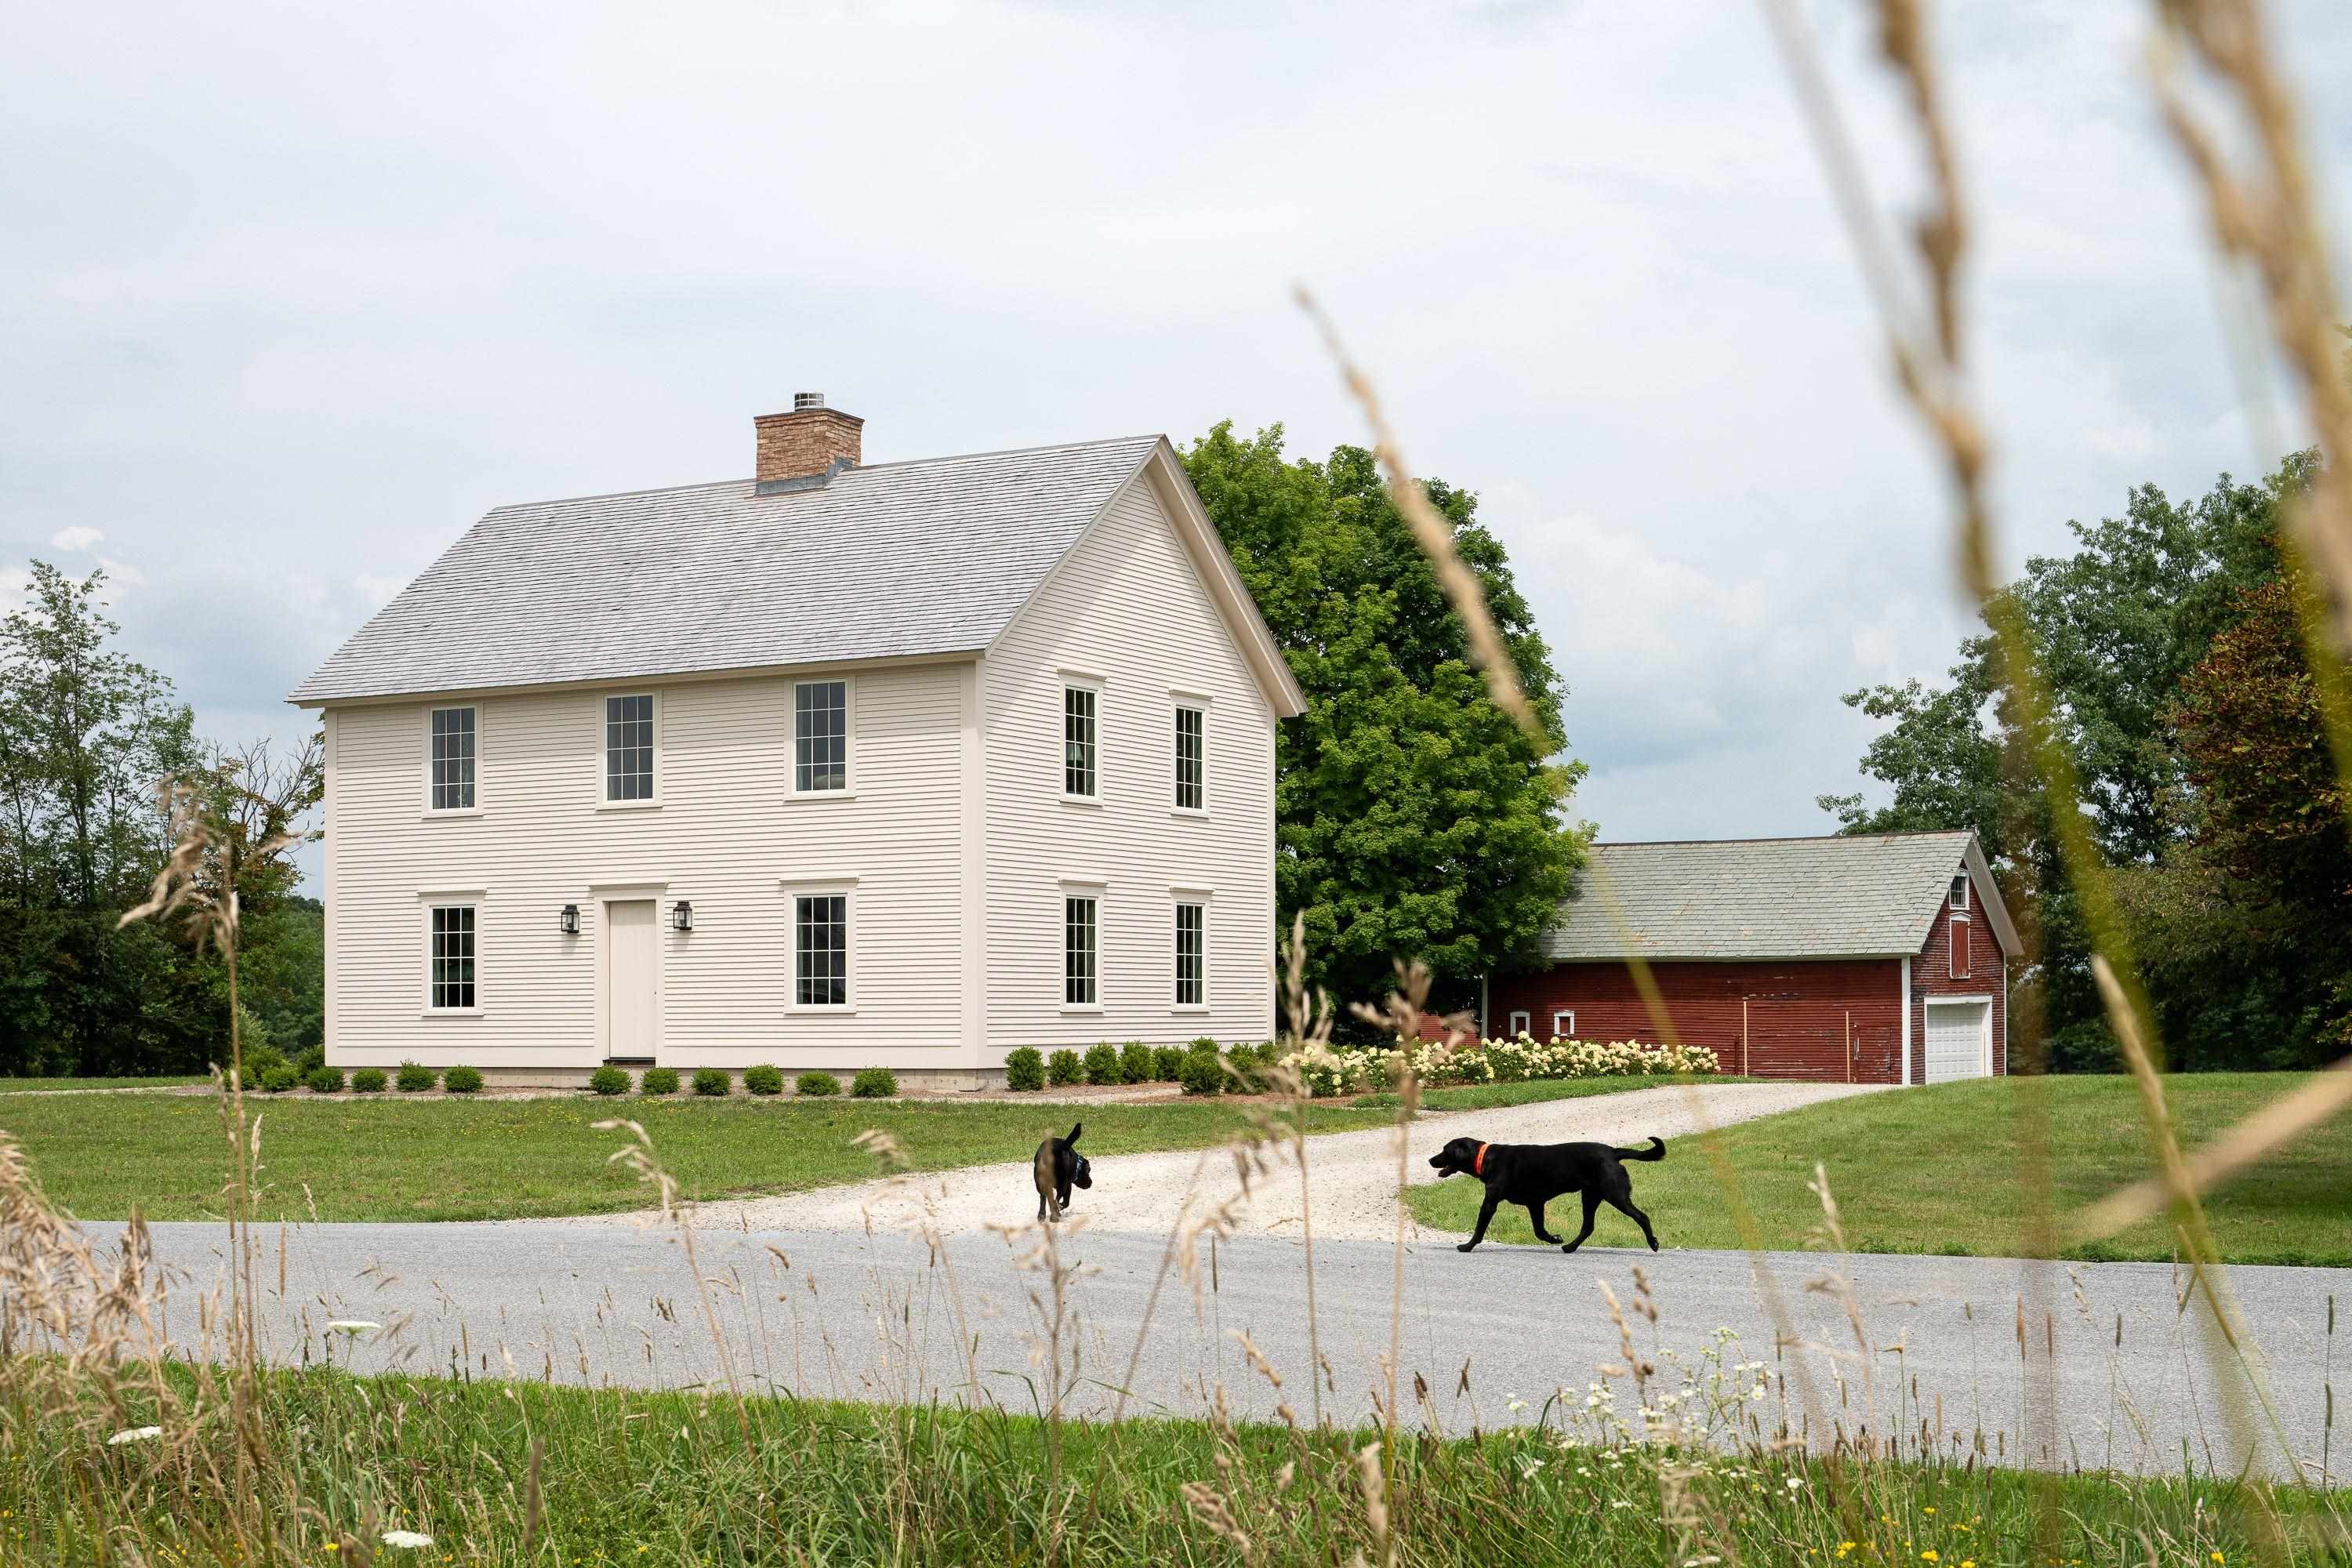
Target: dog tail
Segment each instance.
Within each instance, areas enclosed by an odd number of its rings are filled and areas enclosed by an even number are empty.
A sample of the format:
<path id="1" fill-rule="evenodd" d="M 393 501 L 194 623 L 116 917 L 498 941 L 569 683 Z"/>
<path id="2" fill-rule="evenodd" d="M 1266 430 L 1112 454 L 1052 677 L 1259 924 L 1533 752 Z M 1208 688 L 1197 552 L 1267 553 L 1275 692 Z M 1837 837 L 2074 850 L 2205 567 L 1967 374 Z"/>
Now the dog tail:
<path id="1" fill-rule="evenodd" d="M 1654 1135 L 1649 1142 L 1649 1147 L 1644 1150 L 1613 1149 L 1612 1152 L 1621 1160 L 1662 1161 L 1665 1154 L 1665 1146 L 1663 1139 Z"/>

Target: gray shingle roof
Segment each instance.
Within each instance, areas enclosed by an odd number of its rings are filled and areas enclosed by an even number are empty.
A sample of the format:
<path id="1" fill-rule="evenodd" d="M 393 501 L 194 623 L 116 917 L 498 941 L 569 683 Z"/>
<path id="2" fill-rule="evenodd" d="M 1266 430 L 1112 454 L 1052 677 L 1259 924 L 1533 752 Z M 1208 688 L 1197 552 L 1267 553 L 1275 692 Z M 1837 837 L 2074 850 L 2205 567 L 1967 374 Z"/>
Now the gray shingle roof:
<path id="1" fill-rule="evenodd" d="M 848 468 L 822 488 L 761 497 L 751 479 L 503 507 L 489 512 L 295 690 L 294 702 L 970 651 L 987 647 L 1096 516 L 1150 457 L 1160 438 L 1148 437 Z"/>
<path id="2" fill-rule="evenodd" d="M 2016 952 L 2016 936 L 1971 833 L 1960 831 L 1897 835 L 1596 845 L 1577 889 L 1544 936 L 1543 950 L 1556 963 L 1622 959 L 1633 952 L 1651 960 L 1729 960 L 1906 955 L 1918 952 L 1964 859 L 1973 872 L 1989 920 L 2009 952 Z M 1622 912 L 1622 927 L 1608 905 L 1612 892 Z"/>

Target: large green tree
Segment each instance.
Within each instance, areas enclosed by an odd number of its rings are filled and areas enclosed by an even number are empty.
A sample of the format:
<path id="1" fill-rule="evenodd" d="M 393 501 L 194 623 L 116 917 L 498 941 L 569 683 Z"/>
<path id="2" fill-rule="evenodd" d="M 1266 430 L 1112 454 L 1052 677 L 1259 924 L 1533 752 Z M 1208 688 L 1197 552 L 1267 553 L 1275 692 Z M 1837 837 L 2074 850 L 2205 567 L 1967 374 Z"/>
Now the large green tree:
<path id="1" fill-rule="evenodd" d="M 2210 900 L 2218 846 L 2206 826 L 2206 798 L 2219 775 L 2184 742 L 2183 699 L 2203 675 L 2209 708 L 2242 670 L 2215 676 L 2206 662 L 2279 574 L 2279 507 L 2307 486 L 2315 458 L 2301 453 L 2260 484 L 2221 479 L 2201 497 L 2177 502 L 2152 485 L 2133 489 L 2122 517 L 2070 525 L 2078 547 L 2070 554 L 2031 558 L 2021 578 L 2000 590 L 2021 610 L 2054 698 L 2053 724 L 2079 774 L 2083 806 L 2150 968 L 2149 984 L 2182 1065 L 2251 1065 L 2275 1059 L 2247 1023 L 2259 1016 L 2273 1040 L 2281 998 L 2275 984 L 2238 984 L 2229 1006 L 2187 1005 L 2236 938 L 2260 929 Z M 1849 833 L 1969 827 L 1981 837 L 2027 932 L 2033 960 L 2021 983 L 2020 1020 L 2062 1068 L 2111 1066 L 2114 1053 L 2089 972 L 2089 935 L 2052 831 L 2051 808 L 2005 696 L 1995 640 L 1982 631 L 1966 639 L 1946 686 L 1881 686 L 1846 695 L 1846 703 L 1890 724 L 1866 746 L 1861 771 L 1889 787 L 1886 804 L 1872 806 L 1859 795 L 1821 796 Z"/>
<path id="2" fill-rule="evenodd" d="M 1279 425 L 1242 438 L 1223 423 L 1194 443 L 1185 458 L 1194 484 L 1307 698 L 1307 712 L 1281 726 L 1276 763 L 1277 890 L 1283 922 L 1304 911 L 1313 979 L 1344 1001 L 1375 1001 L 1393 984 L 1393 960 L 1420 958 L 1433 969 L 1440 1005 L 1466 1004 L 1479 974 L 1528 964 L 1581 860 L 1582 840 L 1564 813 L 1583 765 L 1565 759 L 1559 679 L 1498 541 L 1475 521 L 1476 497 L 1437 479 L 1426 482 L 1432 501 L 1454 526 L 1456 548 L 1477 577 L 1546 735 L 1535 742 L 1494 704 L 1470 656 L 1466 633 L 1391 500 L 1370 452 L 1342 446 L 1322 461 L 1286 458 Z"/>

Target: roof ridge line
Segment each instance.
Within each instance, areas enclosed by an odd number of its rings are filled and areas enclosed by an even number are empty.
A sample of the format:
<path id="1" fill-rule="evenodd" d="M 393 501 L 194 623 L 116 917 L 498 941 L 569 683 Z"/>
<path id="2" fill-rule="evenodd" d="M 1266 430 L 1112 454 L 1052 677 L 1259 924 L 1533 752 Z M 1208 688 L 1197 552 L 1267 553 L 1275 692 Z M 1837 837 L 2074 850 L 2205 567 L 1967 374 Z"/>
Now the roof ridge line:
<path id="1" fill-rule="evenodd" d="M 1948 829 L 1912 830 L 1890 833 L 1763 836 L 1745 837 L 1701 838 L 1619 841 L 1596 840 L 1591 847 L 1596 848 L 1741 844 L 1857 842 L 1882 840 L 1973 836 L 1973 829 Z"/>

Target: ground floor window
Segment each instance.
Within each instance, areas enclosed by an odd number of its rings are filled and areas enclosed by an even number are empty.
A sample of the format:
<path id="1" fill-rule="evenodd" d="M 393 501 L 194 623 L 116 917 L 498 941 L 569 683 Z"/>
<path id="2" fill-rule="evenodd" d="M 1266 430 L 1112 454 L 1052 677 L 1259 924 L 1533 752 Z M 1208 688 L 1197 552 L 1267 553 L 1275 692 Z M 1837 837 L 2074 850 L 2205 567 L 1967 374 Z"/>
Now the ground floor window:
<path id="1" fill-rule="evenodd" d="M 1570 1039 L 1575 1037 L 1575 1013 L 1571 1010 L 1562 1010 L 1554 1013 L 1552 1025 L 1553 1037 L 1559 1039 Z"/>
<path id="2" fill-rule="evenodd" d="M 477 910 L 471 906 L 434 906 L 430 910 L 429 980 L 430 1005 L 436 1010 L 470 1010 L 477 1006 L 475 970 Z"/>
<path id="3" fill-rule="evenodd" d="M 1178 902 L 1175 907 L 1174 948 L 1174 1000 L 1177 1006 L 1201 1006 L 1205 1003 L 1205 906 L 1197 902 Z"/>
<path id="4" fill-rule="evenodd" d="M 1096 897 L 1071 895 L 1065 898 L 1065 1006 L 1092 1006 L 1097 1005 L 1098 906 Z"/>
<path id="5" fill-rule="evenodd" d="M 804 1007 L 840 1007 L 847 1005 L 847 897 L 843 893 L 796 896 L 794 902 L 795 1005 Z"/>
<path id="6" fill-rule="evenodd" d="M 1526 1011 L 1513 1011 L 1508 1014 L 1507 1034 L 1514 1037 L 1530 1031 L 1531 1026 L 1531 1015 Z"/>

